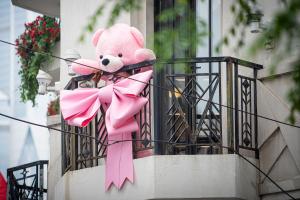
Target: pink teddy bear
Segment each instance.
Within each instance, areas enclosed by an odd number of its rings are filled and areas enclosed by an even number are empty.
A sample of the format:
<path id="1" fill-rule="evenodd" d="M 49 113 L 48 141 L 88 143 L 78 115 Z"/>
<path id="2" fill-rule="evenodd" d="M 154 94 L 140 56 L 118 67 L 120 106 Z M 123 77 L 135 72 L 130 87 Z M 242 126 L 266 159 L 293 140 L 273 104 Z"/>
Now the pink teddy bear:
<path id="1" fill-rule="evenodd" d="M 142 35 L 136 28 L 123 24 L 117 24 L 107 29 L 100 29 L 93 35 L 92 42 L 96 49 L 96 60 L 80 59 L 76 60 L 72 65 L 72 69 L 78 74 L 85 75 L 96 73 L 95 80 L 99 72 L 107 72 L 101 78 L 106 81 L 106 86 L 100 89 L 94 88 L 88 88 L 71 91 L 66 90 L 61 92 L 61 109 L 64 117 L 70 124 L 80 126 L 86 126 L 96 114 L 101 105 L 105 112 L 105 121 L 108 137 L 108 142 L 111 144 L 115 141 L 125 140 L 107 147 L 106 171 L 106 177 L 105 182 L 107 191 L 111 184 L 115 184 L 120 190 L 126 179 L 133 181 L 133 175 L 132 134 L 134 131 L 137 140 L 141 137 L 139 130 L 139 116 L 137 119 L 133 116 L 149 112 L 150 106 L 147 98 L 138 95 L 147 85 L 133 79 L 149 82 L 152 74 L 151 66 L 144 67 L 140 73 L 133 75 L 129 72 L 119 71 L 122 67 L 148 60 L 155 60 L 155 55 L 151 50 L 144 48 L 144 40 Z M 141 154 L 141 156 L 151 155 L 151 151 L 147 150 Z M 132 78 L 124 79 L 131 75 Z M 151 120 L 149 118 L 141 120 Z M 140 142 L 135 144 L 139 146 Z M 117 75 L 111 73 L 115 73 L 116 71 Z"/>
<path id="2" fill-rule="evenodd" d="M 121 69 L 123 66 L 137 63 L 148 60 L 152 60 L 156 58 L 152 50 L 144 48 L 144 40 L 143 36 L 139 30 L 126 24 L 116 24 L 111 27 L 107 29 L 100 29 L 95 32 L 92 38 L 92 42 L 96 49 L 96 60 L 83 59 L 79 59 L 72 63 L 72 68 L 77 74 L 86 75 L 97 72 L 100 70 L 111 73 L 115 72 Z M 90 66 L 97 69 L 94 69 L 84 66 L 85 65 Z M 104 76 L 102 79 L 107 80 Z"/>

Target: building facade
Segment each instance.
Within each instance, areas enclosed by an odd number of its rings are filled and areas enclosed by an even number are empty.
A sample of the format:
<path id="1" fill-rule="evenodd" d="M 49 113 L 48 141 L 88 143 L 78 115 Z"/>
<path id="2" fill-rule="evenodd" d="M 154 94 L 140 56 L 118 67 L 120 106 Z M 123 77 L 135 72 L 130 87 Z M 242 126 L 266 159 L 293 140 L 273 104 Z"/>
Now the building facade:
<path id="1" fill-rule="evenodd" d="M 11 120 L 1 117 L 0 122 L 0 170 L 5 176 L 7 168 L 41 159 L 48 159 L 49 155 L 49 138 L 47 130 Z M 16 54 L 15 47 L 2 43 L 1 42 L 0 49 L 1 54 L 0 69 L 2 75 L 0 79 L 0 112 L 9 115 L 31 121 L 39 120 L 39 123 L 46 124 L 46 109 L 48 102 L 48 97 L 37 97 L 38 106 L 33 109 L 30 103 L 22 103 L 20 97 L 19 92 L 20 79 L 18 74 L 20 67 Z M 31 21 L 39 14 L 12 5 L 12 4 L 9 0 L 5 0 L 0 2 L 1 11 L 0 16 L 1 20 L 0 31 L 0 39 L 7 41 L 14 42 L 17 37 L 24 31 L 24 23 Z"/>
<path id="2" fill-rule="evenodd" d="M 271 64 L 272 49 L 266 49 L 255 57 L 249 57 L 245 50 L 257 36 L 249 30 L 245 30 L 245 48 L 235 52 L 231 46 L 223 46 L 220 53 L 215 52 L 213 47 L 230 29 L 233 17 L 230 11 L 230 6 L 234 1 L 207 0 L 203 1 L 189 1 L 189 6 L 195 11 L 195 15 L 188 15 L 174 19 L 173 23 L 168 24 L 168 28 L 173 28 L 186 20 L 205 19 L 211 33 L 205 39 L 204 44 L 193 50 L 183 49 L 174 42 L 174 48 L 165 51 L 171 51 L 176 62 L 183 62 L 179 58 L 187 58 L 182 64 L 191 66 L 195 75 L 191 78 L 187 73 L 176 72 L 175 62 L 167 63 L 163 71 L 155 72 L 153 83 L 166 86 L 169 76 L 172 84 L 172 88 L 187 91 L 218 103 L 209 104 L 203 102 L 180 98 L 155 88 L 148 91 L 151 101 L 151 123 L 147 126 L 151 131 L 145 129 L 144 149 L 151 149 L 153 155 L 144 157 L 136 155 L 134 162 L 135 172 L 135 184 L 126 183 L 121 191 L 112 187 L 107 193 L 104 188 L 104 158 L 105 152 L 100 145 L 84 137 L 79 137 L 55 134 L 50 134 L 50 158 L 48 172 L 48 199 L 55 199 L 209 199 L 290 199 L 245 160 L 238 155 L 225 148 L 215 148 L 214 143 L 232 147 L 265 172 L 283 188 L 296 198 L 300 198 L 300 166 L 299 129 L 273 122 L 243 113 L 235 112 L 239 109 L 281 121 L 285 121 L 289 113 L 289 105 L 286 99 L 286 92 L 292 84 L 290 63 L 280 63 L 276 72 L 275 78 L 268 75 Z M 64 58 L 64 53 L 69 49 L 76 49 L 83 58 L 93 58 L 95 54 L 91 42 L 91 35 L 88 35 L 84 43 L 79 43 L 78 39 L 90 16 L 103 1 L 93 0 L 88 1 L 72 0 L 60 0 L 59 12 L 53 12 L 52 16 L 60 17 L 61 27 L 60 55 Z M 149 39 L 155 31 L 163 29 L 165 25 L 158 23 L 155 18 L 162 10 L 176 6 L 177 1 L 159 0 L 142 1 L 140 10 L 123 13 L 116 20 L 136 27 Z M 259 1 L 265 20 L 269 21 L 273 14 L 284 5 L 266 0 Z M 149 138 L 156 139 L 167 139 L 173 142 L 191 142 L 199 144 L 199 147 L 179 146 L 173 147 L 149 142 Z M 71 81 L 66 63 L 60 61 L 60 84 L 63 89 Z M 109 17 L 114 1 L 108 3 L 96 27 L 104 28 Z M 97 122 L 93 122 L 88 133 L 97 137 L 97 128 L 101 123 L 100 117 Z M 65 125 L 59 118 L 52 126 L 68 130 L 76 130 Z M 44 13 L 57 7 L 57 1 L 48 9 L 37 5 L 34 9 Z M 220 106 L 221 105 L 233 106 L 235 110 Z M 185 114 L 176 116 L 180 109 Z M 199 135 L 192 135 L 199 130 Z M 299 124 L 299 116 L 295 122 Z M 77 131 L 87 131 L 86 128 Z M 203 91 L 209 91 L 208 95 Z"/>

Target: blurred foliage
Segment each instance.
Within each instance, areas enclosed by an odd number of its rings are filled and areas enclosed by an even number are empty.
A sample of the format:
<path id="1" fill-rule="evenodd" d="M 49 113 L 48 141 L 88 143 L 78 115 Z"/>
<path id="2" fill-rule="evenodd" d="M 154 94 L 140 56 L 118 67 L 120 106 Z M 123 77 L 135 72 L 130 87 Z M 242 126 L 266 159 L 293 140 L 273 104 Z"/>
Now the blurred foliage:
<path id="1" fill-rule="evenodd" d="M 151 44 L 154 44 L 155 52 L 163 59 L 167 59 L 173 56 L 169 54 L 173 51 L 166 51 L 166 49 L 172 49 L 172 44 L 177 42 L 181 49 L 192 49 L 192 51 L 195 51 L 198 45 L 202 45 L 204 37 L 207 36 L 206 24 L 203 19 L 194 20 L 196 21 L 190 20 L 183 23 L 177 23 L 177 25 L 171 29 L 172 28 L 165 28 L 160 31 L 156 32 L 153 37 L 154 37 L 154 42 Z M 165 23 L 171 21 L 175 18 L 183 18 L 186 12 L 193 16 L 194 15 L 192 10 L 187 11 L 182 8 L 188 7 L 185 5 L 187 1 L 179 1 L 180 3 L 176 5 L 175 9 L 167 9 L 162 12 L 157 18 L 160 23 Z M 164 46 L 165 42 L 169 43 L 168 46 Z M 163 47 L 165 48 L 158 48 Z"/>
<path id="2" fill-rule="evenodd" d="M 148 40 L 149 48 L 153 49 L 156 55 L 158 60 L 166 60 L 170 59 L 174 57 L 179 58 L 184 58 L 189 57 L 196 54 L 196 50 L 198 45 L 202 45 L 204 42 L 204 38 L 208 35 L 205 21 L 202 19 L 195 19 L 196 13 L 189 6 L 188 0 L 181 0 L 177 1 L 173 8 L 169 8 L 164 10 L 157 16 L 155 20 L 161 25 L 161 29 L 157 30 L 153 35 L 148 36 Z M 180 64 L 174 65 L 176 71 L 187 72 L 190 68 L 186 68 L 186 64 Z M 160 69 L 163 65 L 156 65 L 156 69 Z M 172 23 L 172 26 L 167 25 Z"/>
<path id="3" fill-rule="evenodd" d="M 47 112 L 47 116 L 58 115 L 60 113 L 60 109 L 59 98 L 55 98 L 57 99 L 50 101 L 50 103 L 48 105 Z"/>
<path id="4" fill-rule="evenodd" d="M 122 12 L 129 12 L 133 10 L 136 10 L 140 8 L 140 2 L 142 1 L 136 0 L 116 0 L 118 1 L 114 1 L 113 0 L 114 4 L 112 7 L 112 9 L 106 25 L 107 27 L 113 25 L 118 17 Z M 95 25 L 97 24 L 98 20 L 102 15 L 105 9 L 109 9 L 108 7 L 109 3 L 105 0 L 103 3 L 99 5 L 94 13 L 89 19 L 87 24 L 81 34 L 79 38 L 79 41 L 83 42 L 87 33 L 92 33 L 97 30 L 95 30 Z"/>
<path id="5" fill-rule="evenodd" d="M 202 19 L 197 19 L 193 18 L 193 20 L 185 20 L 184 23 L 177 23 L 172 27 L 168 26 L 164 26 L 164 28 L 147 37 L 147 42 L 149 48 L 153 49 L 158 59 L 163 60 L 171 59 L 174 55 L 173 49 L 175 42 L 177 45 L 177 51 L 188 49 L 192 49 L 196 51 L 197 46 L 202 44 L 204 37 L 208 35 L 205 21 Z M 179 20 L 187 17 L 187 15 L 191 16 L 195 16 L 196 14 L 189 6 L 189 0 L 177 0 L 176 4 L 173 8 L 165 9 L 156 17 L 156 21 L 162 24 L 169 24 Z M 114 1 L 111 12 L 106 25 L 108 27 L 114 24 L 119 15 L 123 12 L 129 12 L 134 10 L 138 10 L 141 6 L 140 3 L 143 1 L 137 0 L 120 0 L 118 1 Z M 95 30 L 95 25 L 97 24 L 97 20 L 103 15 L 103 10 L 109 7 L 106 2 L 99 5 L 95 12 L 89 19 L 87 24 L 83 30 L 79 38 L 79 41 L 83 42 L 85 38 L 87 33 L 93 33 Z M 181 70 L 190 70 L 188 69 L 184 69 L 186 65 L 179 65 L 175 67 Z M 160 68 L 163 66 L 157 64 L 155 68 Z"/>
<path id="6" fill-rule="evenodd" d="M 219 52 L 222 45 L 229 45 L 230 43 L 230 39 L 233 38 L 237 43 L 234 50 L 236 51 L 240 48 L 244 46 L 244 40 L 246 28 L 249 24 L 249 18 L 247 17 L 251 16 L 252 11 L 250 6 L 252 6 L 249 4 L 256 4 L 256 0 L 236 0 L 230 7 L 230 12 L 232 13 L 233 17 L 233 21 L 230 28 L 229 27 L 229 31 L 223 38 L 216 47 L 216 51 Z"/>
<path id="7" fill-rule="evenodd" d="M 277 65 L 280 61 L 291 59 L 291 53 L 297 53 L 293 61 L 293 78 L 294 84 L 288 93 L 288 99 L 291 104 L 291 111 L 289 120 L 294 123 L 295 121 L 295 112 L 300 112 L 300 35 L 300 22 L 299 18 L 300 12 L 300 0 L 278 0 L 274 2 L 270 0 L 270 3 L 276 3 L 280 2 L 285 6 L 281 10 L 277 11 L 266 28 L 253 43 L 249 50 L 254 55 L 265 49 L 267 43 L 273 42 L 279 46 L 284 47 L 274 50 L 272 58 L 273 64 L 269 73 L 274 73 Z M 182 23 L 172 28 L 165 28 L 155 33 L 150 39 L 150 44 L 155 44 L 153 48 L 159 59 L 167 59 L 172 58 L 174 52 L 172 50 L 175 42 L 179 43 L 181 48 L 190 48 L 194 49 L 203 42 L 203 38 L 207 35 L 207 30 L 205 22 L 201 19 L 195 22 L 189 20 L 184 28 Z M 235 0 L 229 9 L 233 16 L 232 24 L 228 32 L 216 47 L 216 51 L 219 52 L 222 45 L 229 45 L 234 46 L 234 50 L 237 51 L 245 45 L 245 29 L 251 25 L 251 20 L 260 20 L 261 15 L 253 15 L 253 9 L 257 4 L 257 0 Z M 140 0 L 119 0 L 114 3 L 111 14 L 108 21 L 107 26 L 112 25 L 122 12 L 128 12 L 135 9 L 140 9 Z M 188 0 L 178 0 L 178 6 L 165 10 L 157 17 L 157 21 L 161 23 L 166 23 L 183 15 Z M 88 23 L 79 39 L 83 42 L 86 32 L 93 32 L 98 18 L 102 15 L 107 3 L 104 3 L 99 6 L 94 14 L 90 18 Z M 186 30 L 189 35 L 184 36 L 180 30 Z M 234 39 L 238 43 L 232 44 L 231 40 Z M 189 12 L 194 12 L 190 10 Z"/>
<path id="8" fill-rule="evenodd" d="M 292 63 L 292 78 L 294 83 L 288 92 L 287 98 L 291 104 L 289 119 L 290 122 L 295 123 L 295 113 L 300 111 L 300 19 L 300 0 L 282 0 L 271 2 L 274 3 L 281 4 L 282 8 L 275 12 L 270 21 L 262 27 L 261 32 L 250 47 L 246 47 L 249 49 L 250 55 L 254 56 L 259 53 L 265 50 L 271 42 L 275 49 L 272 49 L 270 69 L 270 76 L 274 75 L 279 64 L 282 63 Z M 245 44 L 245 29 L 251 25 L 249 17 L 253 16 L 254 11 L 253 8 L 259 8 L 259 1 L 253 0 L 236 0 L 231 6 L 231 11 L 234 16 L 232 25 L 228 34 L 223 39 L 217 48 L 218 49 L 222 45 L 233 45 L 235 50 L 242 48 Z M 238 38 L 238 42 L 235 44 L 230 44 L 230 38 Z M 235 30 L 240 30 L 238 34 Z"/>

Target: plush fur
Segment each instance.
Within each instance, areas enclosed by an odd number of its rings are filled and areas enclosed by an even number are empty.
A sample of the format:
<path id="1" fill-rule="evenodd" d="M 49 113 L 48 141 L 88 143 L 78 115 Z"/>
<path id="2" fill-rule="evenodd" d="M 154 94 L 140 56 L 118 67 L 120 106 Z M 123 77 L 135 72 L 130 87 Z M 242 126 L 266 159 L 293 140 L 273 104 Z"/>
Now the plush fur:
<path id="1" fill-rule="evenodd" d="M 144 48 L 144 39 L 142 34 L 137 29 L 126 24 L 116 24 L 111 27 L 107 29 L 100 29 L 95 32 L 93 37 L 92 42 L 96 49 L 96 60 L 80 59 L 74 61 L 77 63 L 72 63 L 72 69 L 78 74 L 83 75 L 87 75 L 99 71 L 85 66 L 84 65 L 90 66 L 95 68 L 101 70 L 108 72 L 115 72 L 122 68 L 125 65 L 137 63 L 142 61 L 155 59 L 155 55 L 152 50 Z"/>

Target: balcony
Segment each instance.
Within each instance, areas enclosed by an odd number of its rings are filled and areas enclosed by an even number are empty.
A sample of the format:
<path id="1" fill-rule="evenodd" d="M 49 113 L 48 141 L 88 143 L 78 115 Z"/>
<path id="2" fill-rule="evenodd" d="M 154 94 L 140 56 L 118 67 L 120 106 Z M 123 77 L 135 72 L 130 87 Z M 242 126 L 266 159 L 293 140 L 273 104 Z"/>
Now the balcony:
<path id="1" fill-rule="evenodd" d="M 217 154 L 239 152 L 258 158 L 257 141 L 257 118 L 256 79 L 257 71 L 263 67 L 257 64 L 230 57 L 214 57 L 210 58 L 179 59 L 157 63 L 165 69 L 156 74 L 155 84 L 162 87 L 155 87 L 153 95 L 149 84 L 140 95 L 148 98 L 149 102 L 136 117 L 140 126 L 140 132 L 133 134 L 134 144 L 134 154 L 136 158 L 156 154 L 160 155 L 195 154 Z M 105 113 L 100 109 L 96 119 L 86 127 L 82 128 L 69 126 L 63 120 L 62 129 L 66 131 L 74 131 L 78 133 L 85 133 L 100 140 L 95 141 L 88 137 L 69 135 L 62 135 L 63 172 L 99 165 L 99 159 L 105 158 L 106 148 L 102 143 L 107 143 L 107 135 L 104 118 Z M 73 90 L 90 81 L 93 75 L 72 78 L 65 89 Z M 177 66 L 190 70 L 190 73 L 175 73 Z M 161 140 L 166 142 L 154 143 L 150 140 Z M 222 146 L 230 147 L 228 152 Z M 151 120 L 151 113 L 154 113 L 154 119 Z"/>
<path id="2" fill-rule="evenodd" d="M 43 199 L 47 196 L 47 171 L 48 161 L 42 160 L 43 161 L 38 161 L 26 164 L 11 168 L 7 169 L 7 180 L 8 192 L 7 199 L 9 200 L 30 199 L 34 200 Z"/>
<path id="3" fill-rule="evenodd" d="M 149 187 L 153 189 L 146 198 L 171 198 L 168 188 L 175 191 L 173 197 L 192 198 L 198 197 L 209 198 L 225 197 L 230 198 L 252 199 L 257 197 L 257 188 L 253 186 L 257 180 L 257 175 L 254 169 L 244 164 L 237 155 L 229 155 L 236 153 L 245 155 L 255 163 L 259 156 L 257 140 L 257 110 L 256 83 L 257 71 L 263 67 L 257 64 L 231 57 L 212 57 L 208 58 L 178 59 L 158 62 L 156 65 L 162 69 L 154 74 L 154 80 L 150 81 L 157 87 L 147 86 L 140 95 L 146 97 L 150 100 L 136 117 L 140 127 L 138 132 L 132 134 L 133 140 L 134 158 L 139 158 L 134 160 L 137 180 L 133 187 L 140 188 L 136 190 L 129 189 L 129 193 L 139 191 L 145 191 L 144 182 L 154 182 Z M 88 135 L 78 135 L 62 134 L 62 173 L 67 175 L 69 171 L 79 171 L 71 175 L 78 181 L 88 178 L 93 180 L 98 176 L 97 181 L 103 180 L 103 166 L 106 150 L 107 136 L 104 118 L 105 114 L 101 108 L 96 117 L 88 126 L 83 128 L 69 126 L 62 119 L 62 129 Z M 72 78 L 65 89 L 71 90 L 84 86 L 100 87 L 91 80 L 93 75 Z M 219 188 L 221 193 L 227 182 L 231 184 L 230 188 L 224 189 L 225 193 L 220 195 L 215 191 L 198 191 L 198 186 L 205 185 L 209 188 Z M 193 176 L 206 177 L 204 182 L 193 180 Z M 175 176 L 182 173 L 184 168 L 185 177 Z M 161 185 L 169 187 L 162 190 L 157 186 Z M 184 195 L 183 193 L 194 190 L 194 193 Z M 81 169 L 93 167 L 91 171 Z M 181 185 L 184 190 L 180 190 L 177 185 Z M 97 137 L 96 141 L 89 136 Z M 242 194 L 242 190 L 249 191 Z M 248 176 L 245 180 L 242 176 Z"/>

